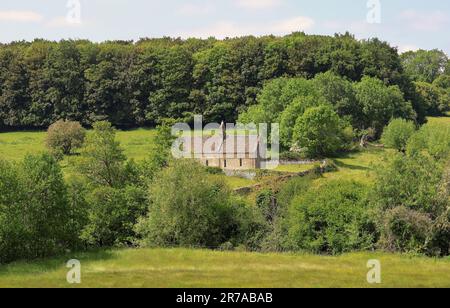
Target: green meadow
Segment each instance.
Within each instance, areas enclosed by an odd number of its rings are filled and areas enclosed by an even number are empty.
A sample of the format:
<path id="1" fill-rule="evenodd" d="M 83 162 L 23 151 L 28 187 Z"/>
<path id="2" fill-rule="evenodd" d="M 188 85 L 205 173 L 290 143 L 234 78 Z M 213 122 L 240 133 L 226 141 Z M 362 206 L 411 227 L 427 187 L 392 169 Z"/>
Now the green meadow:
<path id="1" fill-rule="evenodd" d="M 392 287 L 450 287 L 450 258 L 441 260 L 418 257 L 377 253 L 355 253 L 334 257 L 317 256 L 305 254 L 268 254 L 241 252 L 222 252 L 203 250 L 175 249 L 125 249 L 123 250 L 107 250 L 89 253 L 72 254 L 62 257 L 32 262 L 18 262 L 0 267 L 0 287 L 60 287 L 64 288 L 77 287 L 99 287 L 115 288 L 124 287 L 131 288 L 146 287 L 163 288 L 167 287 L 196 288 L 216 287 L 235 288 L 320 287 L 357 288 Z M 81 285 L 71 285 L 66 282 L 67 269 L 65 265 L 68 260 L 75 258 L 81 261 Z M 379 260 L 381 264 L 382 283 L 377 286 L 367 283 L 368 261 L 374 259 Z"/>

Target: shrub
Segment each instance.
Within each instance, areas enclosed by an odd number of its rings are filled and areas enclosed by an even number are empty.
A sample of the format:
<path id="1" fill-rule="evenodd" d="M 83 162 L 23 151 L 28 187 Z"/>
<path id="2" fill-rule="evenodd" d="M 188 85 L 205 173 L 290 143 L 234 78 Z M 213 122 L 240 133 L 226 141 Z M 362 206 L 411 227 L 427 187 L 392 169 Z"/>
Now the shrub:
<path id="1" fill-rule="evenodd" d="M 291 203 L 283 222 L 287 231 L 286 238 L 283 244 L 287 249 L 298 250 L 303 250 L 315 253 L 337 254 L 351 251 L 368 249 L 372 248 L 376 240 L 375 231 L 375 224 L 371 220 L 366 200 L 367 188 L 363 185 L 354 182 L 340 181 L 333 181 L 316 188 L 311 188 L 305 193 L 297 196 Z"/>
<path id="2" fill-rule="evenodd" d="M 50 126 L 47 133 L 46 142 L 47 146 L 51 151 L 56 153 L 60 152 L 66 155 L 72 154 L 73 150 L 80 148 L 83 144 L 85 137 L 85 131 L 79 122 L 69 121 L 60 120 Z"/>
<path id="3" fill-rule="evenodd" d="M 427 152 L 436 159 L 440 160 L 445 159 L 450 155 L 450 125 L 437 123 L 428 123 L 421 128 L 411 139 L 407 146 L 407 150 L 408 154 L 413 156 L 419 154 L 423 152 Z"/>
<path id="4" fill-rule="evenodd" d="M 224 171 L 219 167 L 205 167 L 206 172 L 211 175 L 224 175 Z"/>
<path id="5" fill-rule="evenodd" d="M 272 223 L 275 218 L 277 214 L 277 203 L 275 195 L 272 190 L 263 190 L 257 195 L 256 200 L 256 204 L 258 208 L 267 222 Z"/>
<path id="6" fill-rule="evenodd" d="M 69 204 L 68 190 L 64 182 L 62 173 L 58 163 L 49 155 L 45 154 L 40 156 L 27 156 L 18 166 L 0 162 L 0 262 L 7 262 L 19 259 L 31 259 L 49 256 L 63 252 L 75 246 L 77 234 L 73 233 L 75 221 L 74 209 Z"/>
<path id="7" fill-rule="evenodd" d="M 151 202 L 148 216 L 140 221 L 137 230 L 143 238 L 143 245 L 160 246 L 217 247 L 225 242 L 230 241 L 238 235 L 243 224 L 238 219 L 241 206 L 236 206 L 236 201 L 232 196 L 230 191 L 221 180 L 209 177 L 204 168 L 197 163 L 189 160 L 179 160 L 159 174 L 150 190 Z"/>
<path id="8" fill-rule="evenodd" d="M 382 138 L 382 141 L 387 147 L 395 149 L 401 152 L 406 152 L 407 145 L 409 140 L 414 134 L 416 130 L 415 125 L 413 122 L 402 119 L 396 119 L 390 122 L 390 123 L 384 130 Z"/>
<path id="9" fill-rule="evenodd" d="M 379 227 L 382 235 L 380 246 L 391 251 L 419 253 L 426 253 L 427 255 L 440 256 L 449 254 L 450 232 L 450 220 L 448 208 L 450 203 L 447 172 L 443 172 L 443 164 L 426 154 L 417 154 L 412 157 L 398 154 L 389 161 L 387 165 L 377 169 L 377 178 L 373 195 L 373 202 L 377 207 L 380 218 Z"/>
<path id="10" fill-rule="evenodd" d="M 443 169 L 442 165 L 432 158 L 425 155 L 418 155 L 414 157 L 397 154 L 390 159 L 387 164 L 377 169 L 376 180 L 374 188 L 374 201 L 379 209 L 383 211 L 401 206 L 424 213 L 432 214 L 441 211 L 442 203 L 438 193 L 440 184 L 442 179 Z"/>
<path id="11" fill-rule="evenodd" d="M 391 252 L 424 253 L 427 251 L 427 245 L 428 241 L 431 237 L 432 226 L 433 222 L 429 215 L 412 210 L 405 207 L 396 207 L 396 208 L 389 210 L 384 214 L 381 231 L 380 247 Z"/>
<path id="12" fill-rule="evenodd" d="M 134 227 L 138 219 L 146 214 L 147 206 L 147 194 L 143 189 L 130 186 L 123 189 L 117 189 L 105 186 L 96 189 L 88 195 L 87 200 L 89 205 L 88 216 L 88 222 L 82 233 L 81 238 L 90 245 L 95 247 L 128 246 L 133 245 L 137 240 Z"/>

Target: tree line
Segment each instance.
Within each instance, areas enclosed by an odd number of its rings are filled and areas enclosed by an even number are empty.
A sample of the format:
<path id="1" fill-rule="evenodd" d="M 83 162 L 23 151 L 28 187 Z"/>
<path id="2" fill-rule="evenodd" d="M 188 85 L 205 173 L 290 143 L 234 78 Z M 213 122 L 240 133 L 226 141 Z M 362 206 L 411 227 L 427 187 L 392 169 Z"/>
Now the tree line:
<path id="1" fill-rule="evenodd" d="M 330 36 L 307 35 L 303 33 L 294 33 L 283 37 L 268 36 L 262 37 L 247 37 L 223 40 L 209 39 L 143 39 L 137 42 L 113 41 L 98 43 L 82 40 L 16 42 L 0 45 L 0 129 L 29 128 L 47 127 L 58 120 L 63 119 L 78 121 L 85 126 L 90 126 L 97 121 L 108 121 L 117 127 L 153 126 L 164 118 L 174 118 L 189 122 L 194 114 L 203 114 L 208 121 L 235 121 L 239 115 L 257 102 L 257 98 L 266 81 L 283 77 L 299 77 L 310 79 L 320 73 L 331 72 L 352 82 L 360 82 L 364 76 L 378 79 L 387 86 L 398 86 L 407 101 L 418 109 L 420 97 L 413 81 L 417 80 L 424 96 L 432 97 L 435 93 L 426 86 L 441 74 L 442 70 L 419 71 L 419 75 L 426 74 L 427 78 L 417 78 L 416 69 L 421 60 L 411 61 L 408 57 L 403 60 L 409 64 L 409 69 L 405 70 L 396 49 L 385 42 L 375 39 L 359 41 L 349 34 Z M 449 80 L 441 80 L 433 86 L 443 86 Z"/>

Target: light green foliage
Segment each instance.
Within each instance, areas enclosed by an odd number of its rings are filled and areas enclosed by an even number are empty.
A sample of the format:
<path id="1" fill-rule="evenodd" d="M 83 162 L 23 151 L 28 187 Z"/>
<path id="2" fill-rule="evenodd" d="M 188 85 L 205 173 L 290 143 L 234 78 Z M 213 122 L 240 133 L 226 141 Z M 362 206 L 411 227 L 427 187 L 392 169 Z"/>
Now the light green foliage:
<path id="1" fill-rule="evenodd" d="M 249 110 L 246 115 L 243 115 L 242 118 L 247 120 L 247 122 L 262 123 L 279 123 L 281 115 L 285 108 L 292 103 L 294 99 L 301 97 L 306 97 L 308 96 L 317 97 L 315 89 L 312 82 L 302 78 L 279 78 L 266 83 L 262 91 L 258 97 L 259 108 L 255 107 Z M 250 119 L 253 121 L 248 121 Z"/>
<path id="2" fill-rule="evenodd" d="M 373 78 L 366 77 L 359 83 L 355 84 L 356 96 L 362 108 L 362 115 L 364 119 L 364 129 L 371 128 L 376 129 L 377 133 L 381 134 L 383 127 L 388 124 L 391 119 L 397 117 L 409 119 L 415 119 L 414 111 L 410 103 L 405 101 L 403 95 L 398 87 L 394 86 L 387 87 L 381 80 Z"/>
<path id="3" fill-rule="evenodd" d="M 406 74 L 410 76 L 414 81 L 419 81 L 424 82 L 431 83 L 435 80 L 441 75 L 445 68 L 449 60 L 446 54 L 442 51 L 436 49 L 428 51 L 424 50 L 414 51 L 407 52 L 401 55 L 402 64 L 405 69 Z"/>
<path id="4" fill-rule="evenodd" d="M 381 232 L 380 246 L 391 251 L 422 253 L 430 255 L 444 256 L 450 254 L 450 218 L 448 210 L 449 200 L 449 191 L 443 188 L 448 180 L 444 178 L 444 167 L 442 163 L 425 154 L 417 154 L 413 156 L 408 156 L 396 154 L 385 167 L 377 169 L 377 180 L 374 190 L 373 201 L 379 211 L 379 228 Z"/>
<path id="5" fill-rule="evenodd" d="M 187 246 L 216 247 L 228 241 L 232 241 L 240 231 L 241 224 L 238 213 L 246 209 L 232 197 L 230 191 L 223 182 L 216 178 L 208 177 L 208 173 L 196 162 L 188 160 L 180 160 L 162 171 L 156 178 L 150 192 L 151 203 L 148 217 L 140 221 L 137 231 L 142 235 L 144 244 L 154 246 Z"/>
<path id="6" fill-rule="evenodd" d="M 383 135 L 381 140 L 387 147 L 395 149 L 401 152 L 405 152 L 409 141 L 416 131 L 415 123 L 402 119 L 396 119 L 391 121 L 389 125 L 384 129 Z"/>
<path id="7" fill-rule="evenodd" d="M 288 149 L 293 145 L 293 134 L 295 125 L 298 118 L 303 115 L 308 108 L 315 107 L 322 105 L 326 105 L 328 103 L 323 99 L 318 99 L 313 96 L 306 96 L 302 97 L 299 97 L 293 100 L 286 108 L 281 115 L 280 122 L 280 141 L 282 146 Z"/>
<path id="8" fill-rule="evenodd" d="M 79 161 L 80 172 L 92 182 L 98 185 L 106 185 L 112 187 L 123 187 L 133 171 L 133 164 L 127 163 L 126 158 L 120 145 L 116 140 L 116 132 L 109 122 L 98 122 L 94 124 L 93 131 L 87 137 L 84 147 L 82 148 L 80 162 Z"/>
<path id="9" fill-rule="evenodd" d="M 154 177 L 162 168 L 166 167 L 171 159 L 172 155 L 171 151 L 173 142 L 176 138 L 172 134 L 171 130 L 172 126 L 177 121 L 170 119 L 166 119 L 160 124 L 156 130 L 153 146 L 147 157 L 141 165 L 142 169 L 145 174 L 146 179 L 151 181 Z"/>
<path id="10" fill-rule="evenodd" d="M 320 96 L 325 100 L 332 104 L 340 117 L 350 117 L 351 123 L 356 127 L 360 127 L 363 120 L 361 106 L 356 98 L 355 92 L 351 82 L 331 72 L 328 72 L 316 75 L 314 79 L 314 83 Z"/>
<path id="11" fill-rule="evenodd" d="M 291 203 L 284 222 L 287 226 L 287 233 L 286 248 L 296 250 L 304 250 L 316 253 L 322 253 L 337 254 L 350 251 L 368 249 L 372 247 L 375 242 L 374 231 L 375 227 L 370 218 L 366 200 L 367 188 L 363 185 L 348 181 L 334 181 L 316 188 L 311 188 L 305 193 L 298 195 Z"/>
<path id="12" fill-rule="evenodd" d="M 402 206 L 427 213 L 432 213 L 438 205 L 437 194 L 438 188 L 442 178 L 443 170 L 442 165 L 434 159 L 426 155 L 417 155 L 413 157 L 397 154 L 392 157 L 387 166 L 377 169 L 377 179 L 375 189 L 377 198 L 376 202 L 382 210 Z"/>
<path id="13" fill-rule="evenodd" d="M 21 163 L 13 165 L 0 161 L 0 263 L 21 259 L 31 259 L 54 255 L 74 246 L 77 235 L 73 233 L 75 222 L 74 209 L 69 206 L 69 198 L 67 188 L 64 182 L 61 170 L 56 161 L 50 155 L 26 156 Z"/>
<path id="14" fill-rule="evenodd" d="M 450 153 L 450 123 L 437 121 L 433 121 L 429 123 L 421 127 L 421 128 L 411 139 L 407 147 L 408 155 L 414 155 L 419 154 L 424 151 L 436 159 L 442 160 L 447 158 Z"/>
<path id="15" fill-rule="evenodd" d="M 343 147 L 342 133 L 343 131 L 343 124 L 339 117 L 335 112 L 331 106 L 320 106 L 318 107 L 310 108 L 301 116 L 297 120 L 294 128 L 293 137 L 293 141 L 299 146 L 304 149 L 309 156 L 314 157 L 334 154 Z"/>

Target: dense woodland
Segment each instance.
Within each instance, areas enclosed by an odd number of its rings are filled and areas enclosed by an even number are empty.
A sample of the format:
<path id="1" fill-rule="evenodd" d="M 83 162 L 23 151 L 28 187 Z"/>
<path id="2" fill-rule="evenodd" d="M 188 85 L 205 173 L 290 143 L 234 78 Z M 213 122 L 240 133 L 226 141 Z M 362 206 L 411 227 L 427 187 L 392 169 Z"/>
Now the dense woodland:
<path id="1" fill-rule="evenodd" d="M 90 126 L 97 121 L 106 120 L 119 127 L 153 126 L 164 118 L 176 118 L 189 122 L 194 114 L 202 114 L 210 121 L 226 120 L 233 123 L 241 113 L 257 103 L 257 98 L 266 81 L 282 77 L 299 77 L 311 79 L 320 73 L 330 72 L 350 82 L 360 82 L 364 77 L 377 79 L 387 86 L 397 86 L 404 101 L 409 102 L 414 111 L 416 120 L 423 121 L 426 114 L 440 111 L 424 106 L 423 100 L 437 98 L 442 101 L 442 91 L 446 91 L 448 101 L 449 78 L 440 77 L 449 70 L 447 56 L 440 51 L 408 53 L 400 57 L 396 49 L 377 39 L 359 41 L 349 34 L 333 36 L 309 36 L 302 33 L 296 33 L 283 37 L 248 37 L 224 40 L 176 39 L 143 39 L 137 42 L 116 42 L 93 43 L 85 40 L 52 42 L 41 40 L 30 42 L 17 42 L 0 45 L 0 129 L 29 128 L 44 128 L 60 119 L 78 120 L 85 126 Z"/>

